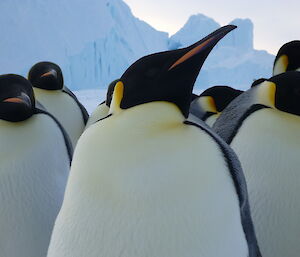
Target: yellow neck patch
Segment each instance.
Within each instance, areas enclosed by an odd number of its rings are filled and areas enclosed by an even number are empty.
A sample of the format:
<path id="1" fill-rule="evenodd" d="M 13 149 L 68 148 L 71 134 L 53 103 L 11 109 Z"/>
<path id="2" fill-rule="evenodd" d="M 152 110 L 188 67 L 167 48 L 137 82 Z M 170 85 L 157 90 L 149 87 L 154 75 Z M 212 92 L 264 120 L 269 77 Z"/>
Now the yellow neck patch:
<path id="1" fill-rule="evenodd" d="M 115 114 L 121 112 L 122 110 L 120 106 L 123 97 L 124 91 L 124 85 L 120 80 L 115 86 L 111 103 L 110 107 L 109 114 Z"/>
<path id="2" fill-rule="evenodd" d="M 257 103 L 262 104 L 263 104 L 272 108 L 276 108 L 275 105 L 275 104 L 276 84 L 272 82 L 268 81 L 264 81 L 262 84 L 257 87 Z"/>
<path id="3" fill-rule="evenodd" d="M 199 98 L 199 101 L 201 108 L 207 112 L 209 112 L 218 113 L 215 102 L 213 98 L 214 97 L 208 96 L 203 96 Z"/>
<path id="4" fill-rule="evenodd" d="M 289 61 L 288 63 L 288 57 L 287 55 L 283 55 L 281 56 L 277 59 L 277 60 L 274 65 L 273 72 L 273 76 L 286 72 Z"/>

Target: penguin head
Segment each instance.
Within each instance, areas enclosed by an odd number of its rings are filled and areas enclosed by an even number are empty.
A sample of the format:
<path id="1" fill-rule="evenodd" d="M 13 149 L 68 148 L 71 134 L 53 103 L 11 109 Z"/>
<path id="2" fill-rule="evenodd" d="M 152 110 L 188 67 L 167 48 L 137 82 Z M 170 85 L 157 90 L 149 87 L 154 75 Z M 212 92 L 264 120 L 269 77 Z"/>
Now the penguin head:
<path id="1" fill-rule="evenodd" d="M 243 91 L 239 90 L 226 86 L 216 86 L 209 88 L 206 90 L 201 94 L 200 95 L 200 100 L 201 98 L 204 100 L 208 103 L 207 106 L 209 107 L 208 111 L 211 112 L 222 112 L 233 99 L 240 95 Z"/>
<path id="2" fill-rule="evenodd" d="M 300 42 L 299 40 L 295 40 L 287 43 L 282 46 L 279 50 L 275 59 L 273 69 L 273 76 L 274 76 L 287 71 L 293 71 L 297 70 L 300 71 Z"/>
<path id="3" fill-rule="evenodd" d="M 190 104 L 192 99 L 192 90 L 198 74 L 206 58 L 215 45 L 228 33 L 237 27 L 232 25 L 228 25 L 217 30 L 201 40 L 186 48 L 163 52 L 158 53 L 146 56 L 140 59 L 130 66 L 121 77 L 119 82 L 115 86 L 113 98 L 115 98 L 115 93 L 117 93 L 119 108 L 123 109 L 127 109 L 138 105 L 155 101 L 164 101 L 173 103 L 178 106 L 184 116 L 188 116 Z"/>
<path id="4" fill-rule="evenodd" d="M 0 75 L 0 118 L 7 121 L 16 122 L 26 120 L 34 114 L 35 104 L 35 100 L 33 91 L 32 86 L 28 80 L 21 76 L 12 74 Z"/>
<path id="5" fill-rule="evenodd" d="M 30 69 L 28 76 L 28 79 L 32 84 L 34 87 L 47 90 L 60 90 L 63 88 L 64 84 L 62 72 L 59 66 L 53 63 L 49 62 L 40 62 L 36 64 Z"/>
<path id="6" fill-rule="evenodd" d="M 275 76 L 263 82 L 257 87 L 258 93 L 260 97 L 260 102 L 266 105 L 279 110 L 285 112 L 300 116 L 300 72 L 294 71 L 288 71 Z"/>
<path id="7" fill-rule="evenodd" d="M 300 72 L 292 71 L 288 71 L 290 72 L 283 73 L 276 76 L 272 77 L 269 81 L 275 84 L 276 84 L 275 103 L 275 107 L 280 110 L 286 112 L 300 116 Z"/>

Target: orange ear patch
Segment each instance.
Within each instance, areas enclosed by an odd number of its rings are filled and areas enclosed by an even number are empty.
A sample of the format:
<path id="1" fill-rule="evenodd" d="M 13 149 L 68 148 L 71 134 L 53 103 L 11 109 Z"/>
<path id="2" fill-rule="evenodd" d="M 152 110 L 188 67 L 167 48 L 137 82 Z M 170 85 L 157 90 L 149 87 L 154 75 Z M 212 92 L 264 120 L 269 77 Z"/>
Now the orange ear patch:
<path id="1" fill-rule="evenodd" d="M 215 102 L 214 98 L 210 96 L 201 96 L 198 101 L 199 101 L 202 108 L 203 109 L 207 112 L 209 112 L 218 113 Z"/>
<path id="2" fill-rule="evenodd" d="M 283 55 L 281 56 L 277 59 L 277 60 L 274 65 L 273 72 L 273 76 L 280 74 L 284 72 L 286 72 L 287 68 L 289 62 L 288 57 L 287 55 Z"/>
<path id="3" fill-rule="evenodd" d="M 119 81 L 118 81 L 115 86 L 112 98 L 112 101 L 110 107 L 109 114 L 114 113 L 116 113 L 120 111 L 121 109 L 120 107 L 124 92 L 124 86 L 123 82 Z"/>
<path id="4" fill-rule="evenodd" d="M 276 109 L 275 104 L 276 88 L 276 84 L 272 82 L 268 81 L 266 81 L 262 83 L 258 86 L 257 91 L 257 103 L 263 104 Z"/>
<path id="5" fill-rule="evenodd" d="M 169 69 L 170 70 L 182 63 L 189 59 L 201 51 L 203 47 L 204 47 L 213 40 L 214 40 L 214 37 L 211 37 L 205 41 L 188 52 L 176 61 Z"/>
<path id="6" fill-rule="evenodd" d="M 19 103 L 24 103 L 24 101 L 22 99 L 14 97 L 15 98 L 8 98 L 3 101 L 4 102 Z"/>
<path id="7" fill-rule="evenodd" d="M 44 77 L 52 75 L 55 76 L 57 75 L 57 72 L 55 70 L 51 70 L 51 71 L 45 73 L 40 76 L 40 77 Z"/>

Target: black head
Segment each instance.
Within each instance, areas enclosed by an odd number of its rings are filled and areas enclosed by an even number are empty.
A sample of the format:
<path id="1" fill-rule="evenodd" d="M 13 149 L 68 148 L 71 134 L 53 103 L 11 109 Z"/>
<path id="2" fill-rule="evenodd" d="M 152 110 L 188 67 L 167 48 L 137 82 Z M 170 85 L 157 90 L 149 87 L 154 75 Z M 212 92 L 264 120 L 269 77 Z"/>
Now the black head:
<path id="1" fill-rule="evenodd" d="M 287 43 L 282 46 L 278 52 L 274 62 L 273 71 L 273 75 L 277 75 L 284 72 L 289 71 L 294 71 L 300 68 L 300 42 L 299 40 L 295 40 Z"/>
<path id="2" fill-rule="evenodd" d="M 5 75 L 0 75 L 0 118 L 7 121 L 16 122 L 25 120 L 32 116 L 34 112 L 35 106 L 35 101 L 32 86 L 28 80 L 21 76 L 12 74 Z"/>
<path id="3" fill-rule="evenodd" d="M 214 100 L 216 107 L 216 108 L 218 112 L 222 112 L 233 99 L 240 95 L 244 91 L 239 90 L 226 86 L 214 86 L 204 91 L 200 96 L 200 97 L 205 96 L 211 96 Z"/>
<path id="4" fill-rule="evenodd" d="M 116 83 L 120 80 L 119 79 L 115 79 L 117 80 L 112 81 L 109 85 L 107 90 L 106 101 L 105 101 L 107 106 L 110 107 L 111 101 L 112 101 L 112 97 Z"/>
<path id="5" fill-rule="evenodd" d="M 28 79 L 32 84 L 35 87 L 47 90 L 60 90 L 63 88 L 64 84 L 62 72 L 59 66 L 53 63 L 49 62 L 40 62 L 36 64 L 30 69 L 28 76 Z"/>
<path id="6" fill-rule="evenodd" d="M 158 53 L 146 56 L 138 60 L 125 71 L 120 80 L 124 85 L 124 91 L 120 106 L 123 110 L 141 104 L 156 101 L 166 101 L 171 102 L 177 105 L 185 117 L 188 116 L 190 104 L 192 97 L 192 91 L 195 81 L 202 66 L 209 53 L 218 42 L 221 39 L 237 26 L 229 25 L 221 28 L 194 44 L 186 48 Z"/>
<path id="7" fill-rule="evenodd" d="M 276 85 L 275 100 L 275 107 L 280 110 L 286 112 L 300 116 L 300 72 L 294 71 L 290 71 L 275 76 L 269 79 L 268 81 L 272 82 Z"/>

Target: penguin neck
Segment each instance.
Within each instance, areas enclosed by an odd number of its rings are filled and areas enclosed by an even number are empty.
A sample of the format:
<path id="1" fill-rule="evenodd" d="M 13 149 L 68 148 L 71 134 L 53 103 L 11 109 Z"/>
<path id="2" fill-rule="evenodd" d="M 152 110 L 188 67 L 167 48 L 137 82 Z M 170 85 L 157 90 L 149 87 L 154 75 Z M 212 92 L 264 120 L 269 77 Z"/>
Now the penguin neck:
<path id="1" fill-rule="evenodd" d="M 44 93 L 54 94 L 61 93 L 62 91 L 62 89 L 49 90 L 41 88 L 35 87 L 33 87 L 34 93 L 37 94 L 46 94 Z"/>
<path id="2" fill-rule="evenodd" d="M 185 121 L 185 118 L 179 108 L 174 104 L 169 102 L 161 101 L 154 101 L 156 102 L 151 102 L 139 105 L 126 109 L 121 109 L 121 111 L 112 115 L 116 118 L 125 119 L 131 120 L 131 124 L 138 125 L 152 126 L 155 125 L 171 123 L 181 123 Z"/>

